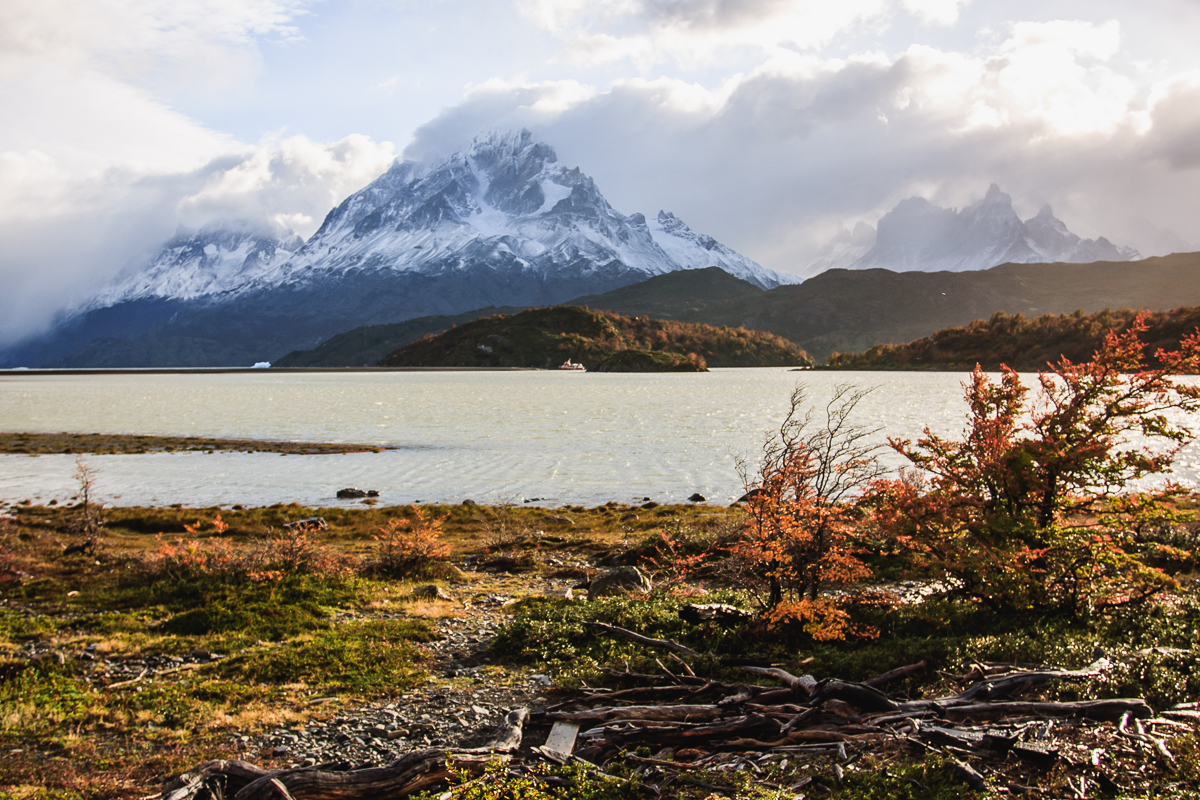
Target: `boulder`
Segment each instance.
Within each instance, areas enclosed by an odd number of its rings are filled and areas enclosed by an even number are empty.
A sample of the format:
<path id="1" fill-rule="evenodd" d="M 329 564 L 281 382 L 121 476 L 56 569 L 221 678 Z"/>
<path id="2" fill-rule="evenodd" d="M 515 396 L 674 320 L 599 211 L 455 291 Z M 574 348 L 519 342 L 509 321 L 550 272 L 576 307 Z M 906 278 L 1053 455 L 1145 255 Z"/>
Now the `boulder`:
<path id="1" fill-rule="evenodd" d="M 621 566 L 602 573 L 591 580 L 587 587 L 589 599 L 593 599 L 597 597 L 651 592 L 653 586 L 652 582 L 641 570 L 633 566 Z"/>
<path id="2" fill-rule="evenodd" d="M 368 497 L 368 492 L 354 487 L 347 487 L 337 491 L 336 496 L 339 499 L 356 499 Z"/>
<path id="3" fill-rule="evenodd" d="M 689 502 L 698 503 L 705 502 L 707 497 L 697 492 L 692 494 L 688 499 Z"/>
<path id="4" fill-rule="evenodd" d="M 442 588 L 436 585 L 432 584 L 416 588 L 410 593 L 413 598 L 447 601 L 453 601 L 454 598 Z"/>

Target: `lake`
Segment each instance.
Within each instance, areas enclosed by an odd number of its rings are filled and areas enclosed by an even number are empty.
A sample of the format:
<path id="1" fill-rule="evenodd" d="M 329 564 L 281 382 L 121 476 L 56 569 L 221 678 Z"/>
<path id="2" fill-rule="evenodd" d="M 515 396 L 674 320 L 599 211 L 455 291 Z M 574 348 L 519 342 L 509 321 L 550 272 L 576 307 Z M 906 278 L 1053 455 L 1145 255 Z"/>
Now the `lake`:
<path id="1" fill-rule="evenodd" d="M 233 453 L 169 453 L 85 457 L 98 476 L 97 491 L 104 501 L 120 505 L 261 505 L 293 501 L 308 505 L 349 505 L 334 498 L 337 489 L 349 486 L 379 490 L 382 503 L 530 500 L 547 506 L 639 501 L 682 502 L 695 491 L 723 504 L 742 494 L 735 459 L 754 457 L 768 430 L 779 425 L 796 382 L 805 383 L 812 401 L 823 405 L 839 382 L 874 389 L 857 407 L 856 422 L 891 436 L 915 438 L 926 425 L 942 435 L 960 432 L 965 421 L 961 373 L 817 372 L 777 369 L 718 369 L 706 374 L 611 374 L 546 371 L 320 372 L 38 374 L 17 372 L 0 374 L 0 431 L 130 433 L 386 445 L 397 449 L 373 453 L 310 456 Z M 75 492 L 73 455 L 0 456 L 0 501 L 65 501 Z M 1200 447 L 1190 446 L 1179 458 L 1175 478 L 1194 484 L 1200 476 Z M 898 468 L 903 460 L 888 452 L 887 463 Z"/>

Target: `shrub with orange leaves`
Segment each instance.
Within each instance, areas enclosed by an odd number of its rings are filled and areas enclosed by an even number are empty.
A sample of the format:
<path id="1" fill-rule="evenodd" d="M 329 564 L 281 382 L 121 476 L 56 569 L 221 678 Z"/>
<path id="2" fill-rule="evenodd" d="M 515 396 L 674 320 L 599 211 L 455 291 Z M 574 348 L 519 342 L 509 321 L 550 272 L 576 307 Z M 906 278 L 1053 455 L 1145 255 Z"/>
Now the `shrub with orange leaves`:
<path id="1" fill-rule="evenodd" d="M 353 565 L 352 559 L 317 541 L 315 528 L 299 525 L 275 533 L 268 538 L 240 546 L 222 538 L 176 538 L 174 542 L 163 542 L 161 533 L 156 537 L 160 544 L 158 549 L 142 557 L 142 570 L 150 576 L 175 580 L 205 578 L 229 581 L 244 579 L 259 583 L 276 581 L 291 575 L 316 575 L 324 577 L 335 577 L 348 573 Z M 229 528 L 219 515 L 212 521 L 214 532 L 221 535 Z M 183 526 L 186 531 L 196 537 L 205 524 L 198 519 L 195 524 Z"/>
<path id="2" fill-rule="evenodd" d="M 413 507 L 412 519 L 391 519 L 373 538 L 377 543 L 376 554 L 367 566 L 371 571 L 394 577 L 433 577 L 439 570 L 439 565 L 450 553 L 450 547 L 440 540 L 445 517 L 427 517 L 419 507 Z"/>
<path id="3" fill-rule="evenodd" d="M 921 470 L 897 480 L 878 482 L 873 500 L 878 525 L 915 553 L 919 560 L 966 595 L 1001 611 L 1035 609 L 1073 614 L 1145 600 L 1171 585 L 1168 577 L 1127 555 L 1128 531 L 1095 521 L 1108 503 L 1140 478 L 1166 471 L 1182 444 L 1193 437 L 1190 429 L 1170 415 L 1200 410 L 1200 387 L 1179 382 L 1175 376 L 1200 368 L 1200 333 L 1182 339 L 1180 351 L 1156 353 L 1157 366 L 1147 367 L 1138 335 L 1146 329 L 1140 319 L 1121 334 L 1110 333 L 1090 361 L 1076 364 L 1065 358 L 1038 376 L 1039 392 L 1030 404 L 1028 390 L 1014 371 L 1005 367 L 998 383 L 977 367 L 964 389 L 969 409 L 967 429 L 961 441 L 942 438 L 926 429 L 919 441 L 891 440 L 890 445 Z"/>
<path id="4" fill-rule="evenodd" d="M 747 490 L 745 509 L 747 518 L 740 536 L 731 548 L 751 591 L 756 593 L 770 623 L 799 622 L 814 639 L 842 638 L 853 631 L 846 608 L 848 598 L 831 596 L 827 589 L 857 583 L 871 576 L 871 569 L 862 561 L 855 537 L 856 515 L 854 498 L 882 474 L 875 456 L 880 446 L 871 442 L 876 431 L 852 423 L 849 419 L 866 392 L 841 384 L 823 409 L 806 409 L 805 391 L 799 385 L 793 392 L 788 413 L 778 432 L 767 437 L 757 471 L 752 475 L 745 461 L 738 466 Z"/>

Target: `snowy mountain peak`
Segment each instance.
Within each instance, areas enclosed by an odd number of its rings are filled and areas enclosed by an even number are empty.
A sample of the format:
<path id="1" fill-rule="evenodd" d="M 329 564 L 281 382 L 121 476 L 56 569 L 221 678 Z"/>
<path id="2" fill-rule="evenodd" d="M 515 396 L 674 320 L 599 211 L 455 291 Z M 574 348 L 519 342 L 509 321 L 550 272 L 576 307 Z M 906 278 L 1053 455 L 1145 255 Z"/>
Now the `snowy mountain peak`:
<path id="1" fill-rule="evenodd" d="M 982 199 L 958 211 L 937 207 L 923 198 L 915 197 L 902 200 L 879 220 L 876 239 L 870 249 L 860 255 L 852 248 L 836 241 L 826 246 L 810 266 L 809 274 L 836 266 L 854 268 L 883 268 L 895 271 L 958 271 L 986 269 L 1004 263 L 1123 261 L 1138 258 L 1137 252 L 1129 248 L 1115 246 L 1106 239 L 1084 240 L 1069 231 L 1064 223 L 1055 217 L 1049 205 L 1044 205 L 1037 215 L 1023 222 L 1014 210 L 1011 197 L 993 182 Z"/>
<path id="2" fill-rule="evenodd" d="M 376 281 L 395 275 L 446 276 L 484 270 L 495 275 L 513 273 L 562 286 L 561 301 L 596 289 L 591 283 L 572 294 L 570 281 L 604 275 L 613 288 L 670 271 L 716 266 L 767 289 L 797 279 L 774 273 L 707 236 L 695 232 L 673 215 L 663 211 L 650 224 L 642 214 L 625 216 L 611 207 L 589 175 L 560 164 L 553 148 L 526 131 L 489 130 L 476 137 L 467 149 L 429 165 L 397 160 L 381 176 L 331 210 L 317 232 L 301 248 L 230 231 L 205 233 L 207 238 L 169 243 L 152 263 L 96 300 L 105 305 L 139 297 L 194 299 L 203 296 L 267 291 L 280 287 L 314 287 L 326 281 L 371 274 Z M 462 310 L 500 301 L 482 296 L 477 303 Z"/>

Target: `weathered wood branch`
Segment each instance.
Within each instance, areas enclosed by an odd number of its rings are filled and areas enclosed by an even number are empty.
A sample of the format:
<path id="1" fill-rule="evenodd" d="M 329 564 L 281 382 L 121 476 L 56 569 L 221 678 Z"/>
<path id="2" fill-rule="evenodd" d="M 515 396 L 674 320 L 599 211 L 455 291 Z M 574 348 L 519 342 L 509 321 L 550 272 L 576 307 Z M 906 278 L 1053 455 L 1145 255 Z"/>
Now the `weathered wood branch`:
<path id="1" fill-rule="evenodd" d="M 587 626 L 644 645 L 663 648 L 679 654 L 698 657 L 702 654 L 672 640 L 656 639 L 644 636 L 620 627 L 598 622 L 587 622 Z"/>
<path id="2" fill-rule="evenodd" d="M 725 713 L 725 709 L 715 705 L 639 705 L 635 706 L 609 706 L 575 712 L 553 712 L 548 715 L 550 719 L 577 722 L 602 722 L 614 720 L 637 719 L 652 721 L 702 722 L 717 719 Z"/>
<path id="3" fill-rule="evenodd" d="M 809 675 L 796 676 L 780 668 L 770 667 L 742 666 L 741 670 L 773 678 L 783 683 L 799 695 L 807 698 L 818 683 L 816 679 Z"/>
<path id="4" fill-rule="evenodd" d="M 927 662 L 923 660 L 918 663 L 904 666 L 897 668 L 862 682 L 862 685 L 873 688 L 878 688 L 883 685 L 897 679 L 925 672 L 928 667 Z"/>
<path id="5" fill-rule="evenodd" d="M 1127 712 L 1135 718 L 1150 718 L 1154 713 L 1144 700 L 1135 698 L 1066 702 L 1002 702 L 952 706 L 943 709 L 947 719 L 958 721 L 971 719 L 986 720 L 1012 716 L 1023 715 L 1058 718 L 1087 718 L 1095 720 L 1120 720 Z"/>

